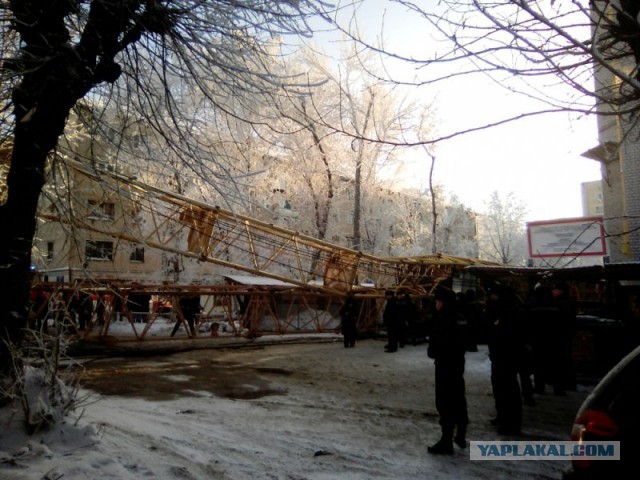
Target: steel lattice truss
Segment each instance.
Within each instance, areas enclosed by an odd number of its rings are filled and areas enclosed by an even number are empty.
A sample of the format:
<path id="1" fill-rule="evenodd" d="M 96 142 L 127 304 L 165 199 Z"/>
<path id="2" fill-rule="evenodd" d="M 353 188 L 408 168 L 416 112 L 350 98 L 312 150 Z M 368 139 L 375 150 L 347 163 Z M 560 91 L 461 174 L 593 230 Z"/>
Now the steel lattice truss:
<path id="1" fill-rule="evenodd" d="M 115 195 L 122 199 L 119 217 L 109 222 L 95 222 L 80 215 L 70 213 L 42 214 L 42 218 L 68 224 L 83 229 L 208 262 L 336 295 L 343 295 L 364 282 L 375 285 L 375 289 L 404 287 L 416 294 L 423 294 L 442 278 L 448 278 L 454 268 L 487 263 L 482 261 L 438 254 L 418 257 L 376 257 L 330 243 L 166 191 L 112 171 L 96 169 L 71 160 L 65 160 L 66 165 L 96 184 L 111 196 Z"/>

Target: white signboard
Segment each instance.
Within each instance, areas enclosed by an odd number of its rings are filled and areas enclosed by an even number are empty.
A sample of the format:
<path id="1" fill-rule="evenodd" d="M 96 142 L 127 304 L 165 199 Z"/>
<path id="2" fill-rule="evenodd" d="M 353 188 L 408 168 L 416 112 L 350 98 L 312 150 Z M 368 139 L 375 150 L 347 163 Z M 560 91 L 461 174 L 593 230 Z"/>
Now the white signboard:
<path id="1" fill-rule="evenodd" d="M 606 255 L 606 244 L 602 217 L 590 217 L 532 222 L 527 223 L 527 232 L 530 258 L 558 257 L 567 256 L 583 256 Z"/>

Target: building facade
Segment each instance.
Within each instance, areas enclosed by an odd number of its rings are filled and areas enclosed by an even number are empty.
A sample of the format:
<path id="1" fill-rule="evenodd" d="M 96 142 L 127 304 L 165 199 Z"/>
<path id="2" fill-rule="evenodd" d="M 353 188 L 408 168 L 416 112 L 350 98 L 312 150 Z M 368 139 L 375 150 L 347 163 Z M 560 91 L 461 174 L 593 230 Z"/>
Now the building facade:
<path id="1" fill-rule="evenodd" d="M 620 6 L 615 2 L 600 2 L 593 9 L 594 20 L 593 24 L 594 48 L 601 48 L 600 56 L 611 69 L 596 63 L 594 74 L 598 120 L 598 145 L 583 154 L 587 158 L 601 162 L 602 180 L 603 215 L 608 247 L 608 261 L 615 263 L 640 261 L 640 174 L 640 128 L 636 106 L 638 94 L 623 76 L 634 76 L 637 71 L 637 60 L 630 46 L 634 40 L 630 37 L 612 35 L 613 28 L 620 20 Z M 607 21 L 600 21 L 599 15 L 607 17 Z M 626 9 L 634 3 L 630 1 Z M 611 41 L 617 39 L 617 43 Z"/>
<path id="2" fill-rule="evenodd" d="M 582 207 L 582 212 L 584 217 L 589 217 L 604 216 L 604 206 L 602 188 L 602 180 L 595 180 L 597 181 L 583 182 L 581 185 Z"/>
<path id="3" fill-rule="evenodd" d="M 585 153 L 586 157 L 597 160 L 601 163 L 602 178 L 601 185 L 604 222 L 607 238 L 607 249 L 610 262 L 617 263 L 635 261 L 640 261 L 640 187 L 640 144 L 637 139 L 640 131 L 634 122 L 625 121 L 622 117 L 600 116 L 598 120 L 599 145 Z M 608 106 L 604 105 L 598 108 L 609 110 Z"/>

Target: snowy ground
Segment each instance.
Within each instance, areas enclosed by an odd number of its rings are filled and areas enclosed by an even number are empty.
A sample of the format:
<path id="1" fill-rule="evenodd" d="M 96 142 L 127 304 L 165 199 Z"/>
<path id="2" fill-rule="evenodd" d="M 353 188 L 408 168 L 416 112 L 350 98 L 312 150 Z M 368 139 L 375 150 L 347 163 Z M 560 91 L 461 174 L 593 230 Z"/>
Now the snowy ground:
<path id="1" fill-rule="evenodd" d="M 567 461 L 470 461 L 468 451 L 457 448 L 454 456 L 431 456 L 425 449 L 439 438 L 438 417 L 434 407 L 433 364 L 426 356 L 426 346 L 408 346 L 393 354 L 383 353 L 383 340 L 360 340 L 354 349 L 344 349 L 338 336 L 327 335 L 321 343 L 265 345 L 265 336 L 255 340 L 252 348 L 221 348 L 184 352 L 166 356 L 103 359 L 86 362 L 83 383 L 90 400 L 83 406 L 80 417 L 49 432 L 28 437 L 7 408 L 0 409 L 0 480 L 173 479 L 281 479 L 285 480 L 323 479 L 559 479 Z M 564 397 L 540 396 L 535 407 L 525 407 L 523 435 L 513 440 L 567 440 L 575 411 L 588 392 L 582 387 Z M 485 347 L 468 355 L 466 377 L 470 419 L 469 440 L 503 440 L 489 423 L 494 414 L 489 378 L 489 364 Z"/>

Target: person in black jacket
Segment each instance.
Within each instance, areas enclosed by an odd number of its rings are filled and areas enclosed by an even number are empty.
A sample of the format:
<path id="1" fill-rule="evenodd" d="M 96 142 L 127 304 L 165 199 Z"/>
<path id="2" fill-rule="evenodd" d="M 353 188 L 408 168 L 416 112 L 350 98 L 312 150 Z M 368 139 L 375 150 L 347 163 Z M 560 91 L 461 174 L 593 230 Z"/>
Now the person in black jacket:
<path id="1" fill-rule="evenodd" d="M 70 314 L 74 316 L 74 324 L 77 316 L 77 326 L 80 331 L 85 330 L 90 324 L 94 309 L 93 299 L 89 293 L 80 291 L 77 291 L 72 294 L 72 298 L 68 307 Z"/>
<path id="2" fill-rule="evenodd" d="M 180 298 L 179 302 L 179 306 L 186 321 L 189 329 L 189 336 L 195 336 L 195 324 L 198 316 L 201 310 L 200 298 L 199 294 L 191 296 Z M 182 323 L 182 320 L 178 317 L 172 331 L 171 336 L 174 336 Z"/>
<path id="3" fill-rule="evenodd" d="M 487 313 L 491 330 L 489 336 L 489 354 L 491 362 L 491 381 L 497 415 L 496 419 L 492 423 L 496 425 L 499 434 L 512 435 L 520 433 L 522 417 L 522 402 L 520 385 L 518 381 L 518 375 L 523 355 L 524 344 L 522 311 L 515 290 L 507 286 L 499 285 L 491 288 L 487 309 Z"/>
<path id="4" fill-rule="evenodd" d="M 433 315 L 427 355 L 435 361 L 435 395 L 436 407 L 440 416 L 441 433 L 441 439 L 432 446 L 428 447 L 428 452 L 434 454 L 453 454 L 453 441 L 461 448 L 466 448 L 466 433 L 468 422 L 468 416 L 464 378 L 466 341 L 465 336 L 466 321 L 457 311 L 455 293 L 443 286 L 439 286 L 434 293 L 435 310 Z"/>
<path id="5" fill-rule="evenodd" d="M 391 290 L 387 290 L 385 293 L 386 304 L 383 313 L 383 320 L 387 333 L 388 341 L 384 348 L 386 352 L 392 353 L 397 351 L 401 330 L 400 323 L 401 319 L 399 316 L 395 294 L 395 292 Z"/>
<path id="6" fill-rule="evenodd" d="M 144 292 L 132 292 L 128 294 L 126 306 L 128 310 L 131 314 L 132 318 L 135 323 L 146 323 L 150 308 L 149 306 L 151 299 L 151 295 Z"/>
<path id="7" fill-rule="evenodd" d="M 341 327 L 343 335 L 344 347 L 346 348 L 350 348 L 355 346 L 357 334 L 357 329 L 358 307 L 352 293 L 350 291 L 340 311 L 341 323 Z"/>
<path id="8" fill-rule="evenodd" d="M 413 345 L 416 345 L 415 330 L 415 323 L 417 320 L 417 308 L 408 292 L 404 289 L 400 289 L 397 294 L 395 305 L 395 309 L 397 317 L 398 327 L 398 342 L 400 347 L 403 348 L 407 340 L 411 340 Z"/>

